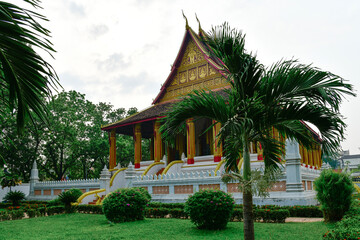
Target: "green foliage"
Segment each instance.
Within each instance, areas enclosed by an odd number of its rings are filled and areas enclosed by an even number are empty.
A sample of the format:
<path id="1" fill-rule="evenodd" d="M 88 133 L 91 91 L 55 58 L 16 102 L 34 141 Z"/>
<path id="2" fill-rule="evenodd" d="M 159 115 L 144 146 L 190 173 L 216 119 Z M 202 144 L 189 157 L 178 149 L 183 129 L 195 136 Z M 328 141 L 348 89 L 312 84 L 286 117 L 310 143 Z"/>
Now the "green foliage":
<path id="1" fill-rule="evenodd" d="M 289 210 L 285 209 L 279 209 L 275 210 L 271 209 L 257 209 L 254 211 L 254 215 L 255 219 L 260 220 L 258 221 L 262 220 L 264 222 L 283 223 L 284 223 L 286 218 L 290 216 L 290 214 Z"/>
<path id="2" fill-rule="evenodd" d="M 241 208 L 234 208 L 231 218 L 231 221 L 242 221 L 243 219 L 243 209 Z"/>
<path id="3" fill-rule="evenodd" d="M 5 119 L 4 114 L 7 110 L 11 112 L 16 111 L 16 124 L 19 131 L 23 130 L 25 123 L 28 119 L 29 115 L 39 117 L 44 123 L 46 119 L 46 110 L 44 96 L 51 96 L 51 89 L 58 85 L 58 78 L 52 66 L 36 53 L 34 49 L 39 49 L 51 54 L 54 50 L 50 41 L 50 32 L 39 23 L 39 21 L 47 20 L 45 17 L 31 10 L 26 9 L 7 2 L 0 2 L 1 15 L 0 16 L 1 31 L 0 46 L 0 89 L 2 93 L 0 96 L 0 120 Z M 29 0 L 24 2 L 30 3 L 33 8 L 40 7 L 38 0 Z"/>
<path id="4" fill-rule="evenodd" d="M 326 222 L 339 221 L 349 209 L 353 200 L 352 195 L 354 191 L 353 183 L 348 175 L 344 173 L 337 173 L 330 170 L 324 170 L 320 175 L 318 179 L 314 182 L 317 193 L 317 198 L 321 204 L 321 208 L 324 214 L 324 218 Z"/>
<path id="5" fill-rule="evenodd" d="M 47 202 L 46 205 L 50 207 L 51 206 L 58 206 L 64 204 L 60 198 L 61 197 L 58 197 L 54 199 Z"/>
<path id="6" fill-rule="evenodd" d="M 8 211 L 0 211 L 0 221 L 4 221 L 12 219 L 11 218 L 10 213 L 9 215 Z"/>
<path id="7" fill-rule="evenodd" d="M 65 206 L 65 208 L 67 213 L 71 213 L 75 211 L 74 207 L 71 206 L 71 202 L 72 203 L 76 202 L 79 197 L 83 194 L 81 190 L 73 188 L 74 189 L 70 189 L 59 194 L 58 198 Z"/>
<path id="8" fill-rule="evenodd" d="M 52 207 L 47 207 L 46 210 L 46 212 L 48 215 L 49 216 L 56 214 L 61 214 L 65 212 L 68 213 L 67 211 L 69 211 L 63 206 L 50 206 Z"/>
<path id="9" fill-rule="evenodd" d="M 290 213 L 290 217 L 316 217 L 318 218 L 323 217 L 323 214 L 319 206 L 290 206 L 286 208 L 288 209 Z"/>
<path id="10" fill-rule="evenodd" d="M 140 192 L 147 200 L 149 203 L 151 200 L 151 196 L 147 190 L 145 188 L 141 187 L 133 187 L 133 189 Z"/>
<path id="11" fill-rule="evenodd" d="M 25 194 L 23 192 L 19 191 L 11 191 L 7 193 L 4 198 L 5 201 L 9 201 L 11 202 L 13 206 L 19 206 L 21 202 L 21 201 L 25 199 Z"/>
<path id="12" fill-rule="evenodd" d="M 0 151 L 5 161 L 7 162 L 11 172 L 18 175 L 25 181 L 29 181 L 32 164 L 37 159 L 41 179 L 55 179 L 60 180 L 63 176 L 68 175 L 71 179 L 82 178 L 98 178 L 101 171 L 108 162 L 108 152 L 109 147 L 108 134 L 100 129 L 100 126 L 120 120 L 127 116 L 127 111 L 123 108 L 114 109 L 112 105 L 105 103 L 101 103 L 95 104 L 86 99 L 84 94 L 74 91 L 62 92 L 52 97 L 45 106 L 49 109 L 48 120 L 48 124 L 44 125 L 38 118 L 33 117 L 33 124 L 29 124 L 24 131 L 21 137 L 17 136 L 16 119 L 14 114 L 8 111 L 5 117 L 7 121 L 0 121 L 0 129 L 4 129 L 0 134 L 0 138 L 3 144 L 0 144 Z M 134 158 L 134 148 L 132 136 L 117 135 L 117 162 L 126 167 L 130 161 Z M 150 140 L 143 139 L 143 159 L 150 159 L 150 154 L 149 148 L 150 144 Z M 6 133 L 7 137 L 1 138 L 2 133 Z M 40 162 L 39 156 L 43 158 Z"/>
<path id="13" fill-rule="evenodd" d="M 26 212 L 29 218 L 33 218 L 38 215 L 37 212 L 37 210 L 35 209 L 28 209 Z"/>
<path id="14" fill-rule="evenodd" d="M 342 239 L 351 240 L 356 240 L 360 239 L 360 215 L 355 215 L 357 216 L 347 216 L 343 219 L 335 224 L 335 225 L 334 229 L 330 230 L 326 233 L 323 235 L 323 239 L 330 240 L 344 240 Z"/>
<path id="15" fill-rule="evenodd" d="M 172 209 L 173 208 L 177 208 L 184 209 L 185 205 L 184 203 L 168 203 L 154 202 L 150 202 L 148 205 L 149 208 L 160 208 L 160 207 Z"/>
<path id="16" fill-rule="evenodd" d="M 101 205 L 88 205 L 84 204 L 82 205 L 78 205 L 77 207 L 77 211 L 81 213 L 86 213 L 91 214 L 89 213 L 98 214 L 103 214 L 102 207 Z"/>
<path id="17" fill-rule="evenodd" d="M 9 215 L 10 215 L 12 220 L 15 220 L 24 218 L 24 211 L 21 209 L 17 209 L 19 210 L 13 210 L 9 211 Z"/>
<path id="18" fill-rule="evenodd" d="M 189 215 L 191 220 L 198 228 L 203 229 L 224 229 L 230 219 L 234 206 L 234 200 L 232 196 L 219 190 L 202 190 L 189 197 L 186 202 L 185 207 L 185 212 Z"/>
<path id="19" fill-rule="evenodd" d="M 109 194 L 105 198 L 102 203 L 104 213 L 107 219 L 111 222 L 117 223 L 124 222 L 139 220 L 144 219 L 144 212 L 146 205 L 149 201 L 145 194 L 137 188 L 125 188 L 123 189 L 119 189 Z"/>

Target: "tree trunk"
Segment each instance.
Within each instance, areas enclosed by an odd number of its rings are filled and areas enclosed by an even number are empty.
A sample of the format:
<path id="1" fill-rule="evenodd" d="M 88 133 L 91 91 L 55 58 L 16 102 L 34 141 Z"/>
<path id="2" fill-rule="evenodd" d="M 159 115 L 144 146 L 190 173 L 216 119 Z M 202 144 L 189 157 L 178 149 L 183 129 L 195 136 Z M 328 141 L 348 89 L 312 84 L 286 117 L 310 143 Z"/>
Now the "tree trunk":
<path id="1" fill-rule="evenodd" d="M 254 240 L 254 232 L 253 211 L 253 207 L 251 184 L 250 185 L 251 175 L 250 155 L 249 148 L 249 143 L 245 137 L 244 141 L 243 160 L 244 165 L 243 174 L 244 178 L 243 199 L 243 207 L 244 229 L 244 239 L 247 240 Z"/>

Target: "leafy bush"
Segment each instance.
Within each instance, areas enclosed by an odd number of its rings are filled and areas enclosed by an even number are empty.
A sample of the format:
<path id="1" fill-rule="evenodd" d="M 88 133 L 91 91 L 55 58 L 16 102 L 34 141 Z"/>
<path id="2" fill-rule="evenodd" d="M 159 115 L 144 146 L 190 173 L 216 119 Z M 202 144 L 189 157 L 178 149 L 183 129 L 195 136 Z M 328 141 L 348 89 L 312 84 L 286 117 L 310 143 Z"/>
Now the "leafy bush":
<path id="1" fill-rule="evenodd" d="M 72 203 L 76 202 L 79 197 L 83 194 L 81 190 L 79 189 L 73 188 L 59 194 L 59 199 L 65 206 L 65 212 L 67 213 L 71 213 L 75 211 L 75 208 L 71 206 L 71 202 Z"/>
<path id="2" fill-rule="evenodd" d="M 19 206 L 21 201 L 25 199 L 25 194 L 23 192 L 19 191 L 11 191 L 9 192 L 5 195 L 4 200 L 7 201 L 11 202 L 13 206 Z"/>
<path id="3" fill-rule="evenodd" d="M 224 229 L 230 219 L 234 206 L 234 200 L 230 195 L 219 190 L 202 190 L 189 197 L 185 205 L 185 212 L 189 215 L 191 220 L 198 228 L 203 229 Z"/>
<path id="4" fill-rule="evenodd" d="M 284 223 L 286 219 L 286 218 L 290 216 L 289 210 L 285 209 L 256 209 L 254 212 L 254 216 L 256 220 L 260 221 L 261 220 L 268 223 L 270 222 L 279 223 Z"/>
<path id="5" fill-rule="evenodd" d="M 286 209 L 288 209 L 291 217 L 319 217 L 317 218 L 323 217 L 323 213 L 320 208 L 321 207 L 315 206 L 293 206 L 289 207 L 286 207 Z"/>
<path id="6" fill-rule="evenodd" d="M 343 173 L 337 173 L 330 170 L 323 170 L 319 178 L 315 182 L 315 189 L 317 192 L 317 198 L 321 204 L 321 208 L 323 212 L 325 221 L 328 222 L 338 221 L 342 219 L 346 211 L 348 211 L 351 205 L 352 201 L 352 194 L 354 190 L 353 184 L 350 178 L 347 174 Z"/>
<path id="7" fill-rule="evenodd" d="M 13 210 L 9 211 L 9 215 L 10 215 L 12 220 L 15 220 L 24 218 L 24 211 L 21 209 L 17 209 L 19 210 Z"/>
<path id="8" fill-rule="evenodd" d="M 33 217 L 38 216 L 37 211 L 36 209 L 28 209 L 26 212 L 29 218 L 35 218 Z"/>
<path id="9" fill-rule="evenodd" d="M 159 207 L 161 208 L 147 208 L 145 212 L 145 216 L 149 218 L 163 218 L 168 215 L 169 215 L 169 213 L 170 209 L 166 208 L 165 208 Z"/>
<path id="10" fill-rule="evenodd" d="M 0 203 L 0 209 L 1 209 L 7 208 L 13 204 L 10 203 Z"/>
<path id="11" fill-rule="evenodd" d="M 143 194 L 145 198 L 149 201 L 151 201 L 151 196 L 147 190 L 145 188 L 141 187 L 133 187 L 134 190 L 138 191 L 142 194 Z"/>
<path id="12" fill-rule="evenodd" d="M 102 204 L 104 213 L 106 217 L 109 221 L 117 223 L 131 221 L 140 220 L 144 219 L 144 212 L 146 205 L 149 201 L 147 197 L 140 191 L 136 188 L 125 188 L 123 189 L 119 189 L 109 194 L 104 199 Z"/>
<path id="13" fill-rule="evenodd" d="M 243 219 L 243 209 L 241 208 L 234 208 L 231 218 L 231 221 L 242 221 Z"/>
<path id="14" fill-rule="evenodd" d="M 153 208 L 161 208 L 159 207 L 168 208 L 179 208 L 184 209 L 185 205 L 184 203 L 168 203 L 154 202 L 150 202 L 148 205 L 148 207 Z"/>
<path id="15" fill-rule="evenodd" d="M 45 216 L 45 215 L 47 211 L 45 210 L 47 210 L 46 207 L 40 207 L 37 209 L 39 214 L 38 216 Z"/>
<path id="16" fill-rule="evenodd" d="M 356 215 L 358 216 L 346 216 L 340 221 L 335 224 L 335 228 L 331 230 L 324 234 L 323 239 L 330 240 L 346 239 L 347 240 L 356 240 L 360 239 L 360 215 Z"/>
<path id="17" fill-rule="evenodd" d="M 46 204 L 48 207 L 53 206 L 57 206 L 62 205 L 65 203 L 61 201 L 59 197 L 56 198 L 47 202 Z"/>
<path id="18" fill-rule="evenodd" d="M 4 221 L 12 219 L 11 218 L 11 217 L 8 212 L 9 211 L 0 211 L 0 221 Z"/>
<path id="19" fill-rule="evenodd" d="M 56 214 L 61 214 L 65 212 L 66 212 L 66 208 L 63 206 L 54 206 L 46 208 L 46 211 L 49 217 L 50 216 Z"/>
<path id="20" fill-rule="evenodd" d="M 87 213 L 100 214 L 104 213 L 102 211 L 102 206 L 100 205 L 78 205 L 77 207 L 77 211 L 81 213 Z"/>

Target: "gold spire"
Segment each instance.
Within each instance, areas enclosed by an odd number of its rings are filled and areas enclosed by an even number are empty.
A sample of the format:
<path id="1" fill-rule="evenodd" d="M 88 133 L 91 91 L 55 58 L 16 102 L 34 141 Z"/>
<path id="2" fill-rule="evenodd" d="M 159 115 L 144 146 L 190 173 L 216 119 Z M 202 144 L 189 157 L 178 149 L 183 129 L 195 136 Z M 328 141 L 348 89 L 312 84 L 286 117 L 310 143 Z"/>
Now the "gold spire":
<path id="1" fill-rule="evenodd" d="M 183 16 L 186 21 L 186 30 L 190 29 L 189 28 L 188 21 L 185 15 L 183 9 L 182 12 Z"/>
<path id="2" fill-rule="evenodd" d="M 196 19 L 199 25 L 199 33 L 203 31 L 201 27 L 201 25 L 196 13 L 195 12 Z"/>

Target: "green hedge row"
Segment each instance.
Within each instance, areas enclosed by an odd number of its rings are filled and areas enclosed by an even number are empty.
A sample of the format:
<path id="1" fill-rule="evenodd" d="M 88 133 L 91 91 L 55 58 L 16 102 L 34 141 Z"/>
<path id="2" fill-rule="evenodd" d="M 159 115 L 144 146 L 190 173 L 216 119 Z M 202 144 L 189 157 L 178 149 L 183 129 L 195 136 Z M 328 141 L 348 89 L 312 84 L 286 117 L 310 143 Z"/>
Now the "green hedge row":
<path id="1" fill-rule="evenodd" d="M 151 202 L 147 204 L 147 207 L 152 208 L 168 208 L 172 209 L 173 208 L 184 209 L 185 205 L 185 203 L 167 203 L 155 202 Z"/>
<path id="2" fill-rule="evenodd" d="M 88 213 L 99 214 L 103 214 L 102 207 L 101 205 L 78 205 L 77 207 L 77 211 L 80 213 Z"/>

